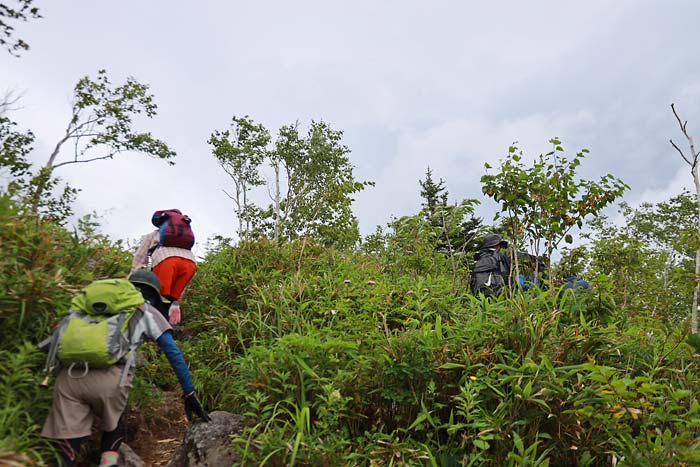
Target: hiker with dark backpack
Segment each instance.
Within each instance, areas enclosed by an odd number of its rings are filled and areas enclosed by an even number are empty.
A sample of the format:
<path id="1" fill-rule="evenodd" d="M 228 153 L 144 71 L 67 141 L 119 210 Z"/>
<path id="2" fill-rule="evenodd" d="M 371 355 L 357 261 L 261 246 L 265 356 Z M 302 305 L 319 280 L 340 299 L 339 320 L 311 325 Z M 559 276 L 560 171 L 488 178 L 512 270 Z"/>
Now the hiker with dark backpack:
<path id="1" fill-rule="evenodd" d="M 150 222 L 158 229 L 143 236 L 139 246 L 134 255 L 131 272 L 133 273 L 140 269 L 148 267 L 150 259 L 152 269 L 160 281 L 160 295 L 166 298 L 169 303 L 165 303 L 158 309 L 169 321 L 171 325 L 178 325 L 181 320 L 181 314 L 180 301 L 186 286 L 196 272 L 196 262 L 194 254 L 191 250 L 195 241 L 193 232 L 190 226 L 191 219 L 176 209 L 155 211 Z"/>
<path id="2" fill-rule="evenodd" d="M 137 349 L 145 339 L 154 340 L 165 354 L 181 385 L 186 416 L 192 422 L 194 414 L 206 422 L 211 420 L 198 401 L 187 365 L 172 336 L 172 327 L 150 302 L 158 299 L 160 284 L 153 272 L 143 270 L 125 279 L 98 280 L 88 285 L 72 299 L 69 310 L 52 334 L 40 347 L 48 347 L 46 370 L 49 375 L 58 369 L 54 389 L 52 406 L 42 430 L 42 436 L 57 440 L 61 459 L 59 466 L 73 467 L 82 443 L 91 434 L 94 416 L 100 419 L 102 432 L 100 467 L 117 467 L 119 457 L 119 448 L 126 435 L 125 413 Z"/>
<path id="3" fill-rule="evenodd" d="M 486 236 L 481 248 L 475 257 L 476 261 L 470 279 L 470 286 L 472 293 L 476 296 L 482 294 L 487 297 L 492 297 L 497 296 L 508 290 L 510 286 L 511 264 L 509 256 L 500 250 L 507 248 L 508 242 L 497 234 L 491 234 Z"/>

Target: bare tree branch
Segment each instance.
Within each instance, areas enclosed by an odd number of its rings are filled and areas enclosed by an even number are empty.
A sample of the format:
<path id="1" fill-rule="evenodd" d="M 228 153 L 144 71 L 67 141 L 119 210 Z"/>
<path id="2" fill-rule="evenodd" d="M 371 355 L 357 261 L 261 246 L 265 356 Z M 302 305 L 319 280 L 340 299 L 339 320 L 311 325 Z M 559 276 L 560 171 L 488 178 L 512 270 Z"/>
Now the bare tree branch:
<path id="1" fill-rule="evenodd" d="M 22 107 L 15 106 L 21 99 L 24 95 L 24 93 L 16 93 L 11 90 L 9 90 L 4 93 L 4 95 L 0 101 L 0 117 L 4 116 L 7 113 L 18 110 Z"/>
<path id="2" fill-rule="evenodd" d="M 75 160 L 65 161 L 54 165 L 53 167 L 54 169 L 62 166 L 71 164 L 80 163 L 84 163 L 91 162 L 97 160 L 102 160 L 109 159 L 113 158 L 116 154 L 120 153 L 122 151 L 116 151 L 107 155 L 81 160 Z"/>
<path id="3" fill-rule="evenodd" d="M 65 135 L 62 139 L 58 141 L 45 166 L 45 167 L 50 169 L 54 166 L 54 162 L 59 153 L 62 146 L 70 137 L 69 127 L 66 131 Z"/>
<path id="4" fill-rule="evenodd" d="M 692 161 L 690 161 L 676 145 L 671 140 L 671 143 L 676 150 L 680 153 L 684 160 L 685 160 L 694 170 L 698 162 L 698 156 L 700 156 L 700 151 L 695 152 L 694 145 L 692 137 L 688 134 L 687 129 L 687 121 L 682 121 L 675 108 L 675 106 L 672 102 L 671 107 L 674 115 L 683 134 L 687 140 L 689 144 L 690 148 L 690 153 L 692 157 Z"/>
<path id="5" fill-rule="evenodd" d="M 221 190 L 231 199 L 235 201 L 236 199 L 235 197 L 231 195 L 224 189 Z"/>
<path id="6" fill-rule="evenodd" d="M 672 103 L 671 106 L 673 112 L 680 127 L 682 132 L 687 136 L 686 127 L 687 123 L 687 119 L 685 122 L 682 122 L 674 106 L 675 104 Z"/>
<path id="7" fill-rule="evenodd" d="M 73 141 L 74 143 L 74 151 L 73 149 L 74 156 L 74 160 L 76 163 L 79 159 L 80 153 L 80 137 L 78 136 L 79 137 L 74 137 Z"/>
<path id="8" fill-rule="evenodd" d="M 96 118 L 89 119 L 74 127 L 70 132 L 72 137 L 80 138 L 86 135 L 83 133 L 77 133 L 82 129 L 89 125 L 91 131 L 94 126 L 101 118 L 96 117 Z"/>
<path id="9" fill-rule="evenodd" d="M 687 158 L 679 147 L 674 143 L 672 139 L 668 140 L 671 144 L 678 152 L 688 165 L 693 166 L 693 163 Z"/>

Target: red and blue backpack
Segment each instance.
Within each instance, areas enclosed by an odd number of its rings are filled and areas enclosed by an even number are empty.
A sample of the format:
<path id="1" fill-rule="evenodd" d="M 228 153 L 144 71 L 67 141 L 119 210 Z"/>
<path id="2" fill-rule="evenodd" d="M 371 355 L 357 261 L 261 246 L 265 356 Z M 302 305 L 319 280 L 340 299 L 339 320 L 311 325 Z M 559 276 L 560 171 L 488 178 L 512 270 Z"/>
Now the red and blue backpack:
<path id="1" fill-rule="evenodd" d="M 190 226 L 191 220 L 187 215 L 183 215 L 180 210 L 174 209 L 156 211 L 152 217 L 152 224 L 159 229 L 159 246 L 176 247 L 186 249 L 190 249 L 194 246 L 195 240 L 194 234 Z"/>

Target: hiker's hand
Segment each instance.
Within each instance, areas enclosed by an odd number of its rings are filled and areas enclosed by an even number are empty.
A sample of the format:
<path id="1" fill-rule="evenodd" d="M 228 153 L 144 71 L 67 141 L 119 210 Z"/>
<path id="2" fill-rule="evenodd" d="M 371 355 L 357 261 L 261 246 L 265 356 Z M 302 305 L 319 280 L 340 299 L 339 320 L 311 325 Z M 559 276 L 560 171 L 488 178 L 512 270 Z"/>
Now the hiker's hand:
<path id="1" fill-rule="evenodd" d="M 173 326 L 179 324 L 181 321 L 181 310 L 179 304 L 174 304 L 170 306 L 169 311 L 169 323 Z"/>
<path id="2" fill-rule="evenodd" d="M 192 392 L 183 396 L 185 409 L 185 413 L 188 419 L 191 423 L 193 420 L 193 414 L 199 416 L 203 421 L 208 422 L 212 420 L 207 413 L 201 405 L 193 390 Z"/>

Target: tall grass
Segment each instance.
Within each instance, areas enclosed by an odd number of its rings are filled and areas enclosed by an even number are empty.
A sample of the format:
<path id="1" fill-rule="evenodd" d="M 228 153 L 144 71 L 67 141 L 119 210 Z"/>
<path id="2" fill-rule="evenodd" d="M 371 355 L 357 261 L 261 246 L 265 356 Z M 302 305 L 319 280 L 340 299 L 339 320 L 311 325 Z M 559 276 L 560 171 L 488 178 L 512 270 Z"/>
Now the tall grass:
<path id="1" fill-rule="evenodd" d="M 455 289 L 455 268 L 427 247 L 413 253 L 393 248 L 367 255 L 356 251 L 335 251 L 310 242 L 276 245 L 263 240 L 215 248 L 201 265 L 187 292 L 184 329 L 179 342 L 193 372 L 197 390 L 208 407 L 245 414 L 248 426 L 231 440 L 246 466 L 510 466 L 699 465 L 700 402 L 697 389 L 700 377 L 699 357 L 686 342 L 686 327 L 677 323 L 624 314 L 615 305 L 604 282 L 598 283 L 586 300 L 573 302 L 536 290 L 495 302 Z M 0 198 L 0 239 L 3 245 L 0 273 L 0 462 L 38 463 L 53 456 L 52 448 L 37 435 L 51 396 L 38 386 L 42 356 L 32 345 L 48 334 L 56 315 L 77 288 L 96 278 L 125 275 L 129 257 L 121 245 L 99 235 L 88 220 L 75 232 L 20 217 L 7 199 Z M 141 379 L 133 400 L 146 405 L 158 398 L 150 389 L 177 385 L 164 356 L 145 346 L 149 364 L 139 370 Z"/>
<path id="2" fill-rule="evenodd" d="M 73 232 L 50 222 L 41 221 L 20 211 L 12 200 L 0 195 L 0 243 L 2 247 L 0 258 L 0 465 L 39 464 L 54 457 L 53 447 L 38 435 L 51 400 L 51 390 L 40 387 L 43 377 L 42 368 L 45 355 L 37 349 L 36 344 L 49 335 L 58 313 L 65 311 L 72 295 L 77 289 L 94 279 L 126 274 L 128 255 L 124 252 L 120 242 L 113 242 L 96 231 L 96 223 L 89 217 L 83 218 Z"/>
<path id="3" fill-rule="evenodd" d="M 393 268 L 384 268 L 382 258 L 306 246 L 304 261 L 299 261 L 299 245 L 277 245 L 262 243 L 220 250 L 203 264 L 192 287 L 189 306 L 197 315 L 188 325 L 199 332 L 191 342 L 191 362 L 210 405 L 248 415 L 251 425 L 233 440 L 248 465 L 611 465 L 684 465 L 699 461 L 696 440 L 700 435 L 696 391 L 699 369 L 691 348 L 684 344 L 683 328 L 643 322 L 646 332 L 635 333 L 635 323 L 629 316 L 617 315 L 604 287 L 595 287 L 588 303 L 565 304 L 548 292 L 534 291 L 497 302 L 453 293 L 451 271 L 396 276 Z"/>

